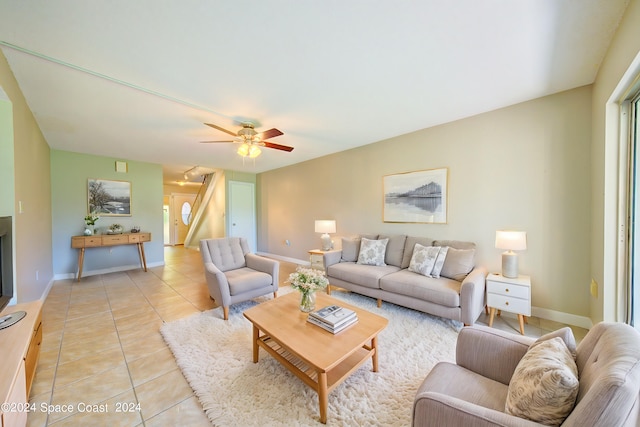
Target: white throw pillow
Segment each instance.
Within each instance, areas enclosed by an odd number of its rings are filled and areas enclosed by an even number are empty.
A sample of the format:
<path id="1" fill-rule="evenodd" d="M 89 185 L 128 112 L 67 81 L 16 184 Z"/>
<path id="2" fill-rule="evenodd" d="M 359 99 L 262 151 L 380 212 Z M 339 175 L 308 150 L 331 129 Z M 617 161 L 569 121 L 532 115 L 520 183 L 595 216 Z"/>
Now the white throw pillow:
<path id="1" fill-rule="evenodd" d="M 436 261 L 439 252 L 441 248 L 440 247 L 426 246 L 416 243 L 414 249 L 408 270 L 426 276 L 431 277 L 432 271 Z"/>
<path id="2" fill-rule="evenodd" d="M 505 408 L 506 413 L 550 426 L 560 425 L 573 410 L 579 389 L 577 366 L 565 342 L 559 336 L 558 337 L 534 343 L 520 361 L 517 366 L 509 384 Z"/>
<path id="3" fill-rule="evenodd" d="M 448 252 L 449 247 L 441 247 L 439 251 L 433 267 L 433 269 L 431 273 L 431 276 L 435 278 L 440 278 L 441 272 L 445 262 L 446 256 Z"/>
<path id="4" fill-rule="evenodd" d="M 366 238 L 362 238 L 358 257 L 357 264 L 381 266 L 385 266 L 385 257 L 386 249 L 389 239 L 371 240 Z"/>

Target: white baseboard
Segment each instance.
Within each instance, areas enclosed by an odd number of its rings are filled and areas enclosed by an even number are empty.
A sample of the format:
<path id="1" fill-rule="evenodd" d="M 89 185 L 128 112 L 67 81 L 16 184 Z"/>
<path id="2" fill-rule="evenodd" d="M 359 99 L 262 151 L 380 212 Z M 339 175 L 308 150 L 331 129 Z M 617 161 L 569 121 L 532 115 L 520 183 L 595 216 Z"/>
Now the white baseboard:
<path id="1" fill-rule="evenodd" d="M 593 323 L 590 318 L 543 308 L 539 307 L 532 307 L 532 315 L 541 318 L 565 324 L 573 325 L 587 329 L 591 329 L 593 327 Z"/>
<path id="2" fill-rule="evenodd" d="M 260 252 L 256 252 L 257 255 L 259 255 L 279 260 L 287 262 L 305 266 L 309 266 L 311 265 L 309 260 L 303 260 L 292 258 L 282 256 L 268 253 Z"/>
<path id="3" fill-rule="evenodd" d="M 104 269 L 96 270 L 83 271 L 82 276 L 84 277 L 109 273 L 139 269 L 141 268 L 139 264 L 132 264 L 134 265 L 121 266 Z M 77 275 L 76 273 L 62 273 L 54 275 L 54 280 L 76 279 Z M 163 262 L 157 262 L 153 263 L 147 263 L 147 269 L 154 267 L 163 266 L 166 264 Z"/>

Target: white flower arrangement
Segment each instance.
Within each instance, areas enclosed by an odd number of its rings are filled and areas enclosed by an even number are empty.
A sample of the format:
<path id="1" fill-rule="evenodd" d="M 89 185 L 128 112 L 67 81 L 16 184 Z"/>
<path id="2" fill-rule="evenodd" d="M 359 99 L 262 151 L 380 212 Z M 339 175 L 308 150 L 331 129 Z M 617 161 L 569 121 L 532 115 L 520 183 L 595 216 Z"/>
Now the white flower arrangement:
<path id="1" fill-rule="evenodd" d="M 290 274 L 288 280 L 284 283 L 289 283 L 293 289 L 295 289 L 303 293 L 313 292 L 324 289 L 329 283 L 328 279 L 323 271 L 316 269 L 301 267 L 297 267 L 296 272 Z"/>

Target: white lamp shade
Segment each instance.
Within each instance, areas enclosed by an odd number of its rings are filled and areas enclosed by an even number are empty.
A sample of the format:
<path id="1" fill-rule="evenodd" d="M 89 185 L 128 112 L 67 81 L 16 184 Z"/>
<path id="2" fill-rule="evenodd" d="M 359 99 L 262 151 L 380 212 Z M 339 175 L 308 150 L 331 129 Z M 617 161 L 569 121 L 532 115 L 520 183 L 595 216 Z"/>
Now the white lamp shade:
<path id="1" fill-rule="evenodd" d="M 336 231 L 336 221 L 334 220 L 316 220 L 315 223 L 315 232 L 318 233 L 335 233 Z"/>
<path id="2" fill-rule="evenodd" d="M 519 250 L 525 250 L 527 246 L 526 245 L 526 232 L 518 231 L 496 231 L 495 247 L 499 249 L 512 250 L 510 251 Z"/>

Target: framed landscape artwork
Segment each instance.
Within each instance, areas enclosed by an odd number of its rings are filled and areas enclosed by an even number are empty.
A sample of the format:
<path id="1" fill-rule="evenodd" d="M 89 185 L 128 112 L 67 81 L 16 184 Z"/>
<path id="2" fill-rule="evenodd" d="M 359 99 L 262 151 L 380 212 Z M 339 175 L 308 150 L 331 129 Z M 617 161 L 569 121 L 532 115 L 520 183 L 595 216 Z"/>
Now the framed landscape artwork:
<path id="1" fill-rule="evenodd" d="M 447 197 L 448 189 L 447 185 L 448 173 L 448 168 L 426 170 L 388 175 L 383 177 L 383 192 L 384 196 L 383 217 L 383 222 L 414 223 L 447 223 Z"/>
<path id="2" fill-rule="evenodd" d="M 120 181 L 97 179 L 88 179 L 88 213 L 93 213 L 102 216 L 131 216 L 131 183 L 127 181 Z"/>

